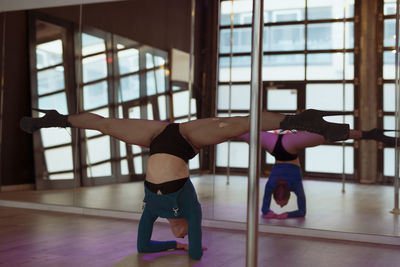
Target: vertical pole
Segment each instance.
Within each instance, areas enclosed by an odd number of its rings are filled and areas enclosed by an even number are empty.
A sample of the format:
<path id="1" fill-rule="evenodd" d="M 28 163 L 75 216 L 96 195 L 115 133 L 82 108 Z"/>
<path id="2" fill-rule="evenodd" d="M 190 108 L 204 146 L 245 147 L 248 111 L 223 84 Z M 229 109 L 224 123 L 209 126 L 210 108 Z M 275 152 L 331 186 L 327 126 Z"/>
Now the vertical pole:
<path id="1" fill-rule="evenodd" d="M 234 14 L 234 0 L 232 0 L 231 3 L 230 25 L 230 47 L 229 68 L 229 76 L 228 97 L 228 116 L 231 117 L 231 101 L 232 95 L 231 97 L 232 83 L 232 69 L 233 49 L 233 34 Z M 231 144 L 230 140 L 228 140 L 227 159 L 227 179 L 226 184 L 229 185 L 230 181 L 230 158 Z"/>
<path id="2" fill-rule="evenodd" d="M 2 158 L 3 147 L 2 136 L 3 136 L 2 132 L 3 128 L 3 120 L 4 114 L 3 116 L 4 108 L 4 101 L 5 79 L 5 43 L 6 21 L 6 12 L 4 12 L 2 18 L 2 29 L 2 37 L 1 42 L 2 40 L 1 51 L 1 81 L 0 88 L 0 191 L 1 193 L 2 180 L 2 176 L 3 156 Z"/>
<path id="3" fill-rule="evenodd" d="M 253 267 L 257 266 L 258 238 L 258 205 L 259 183 L 260 157 L 260 123 L 262 83 L 261 82 L 262 61 L 263 51 L 262 47 L 263 19 L 263 13 L 264 9 L 262 0 L 253 0 L 253 18 L 252 41 L 251 68 L 251 94 L 250 117 L 250 141 L 249 164 L 248 196 L 247 213 L 247 239 L 246 262 L 246 267 Z"/>
<path id="4" fill-rule="evenodd" d="M 396 122 L 395 127 L 396 133 L 395 131 L 396 137 L 398 135 L 397 131 L 400 125 L 399 114 L 400 95 L 399 90 L 399 17 L 400 19 L 399 12 L 399 0 L 396 0 L 396 36 L 395 43 L 396 41 L 395 64 L 395 89 L 396 109 L 395 116 Z M 391 213 L 400 214 L 399 207 L 399 150 L 397 141 L 397 137 L 396 139 L 395 148 L 395 164 L 394 187 L 394 208 Z"/>
<path id="5" fill-rule="evenodd" d="M 78 43 L 78 48 L 79 48 L 77 60 L 78 64 L 77 65 L 77 75 L 75 75 L 76 79 L 76 97 L 75 110 L 73 114 L 79 114 L 81 105 L 80 101 L 81 85 L 82 84 L 81 80 L 81 67 L 82 61 L 81 63 L 82 47 L 82 24 L 83 4 L 83 0 L 81 2 L 79 8 Z M 80 148 L 79 150 L 80 142 L 80 130 L 77 128 L 71 128 L 71 135 L 73 131 L 75 136 L 74 153 L 74 178 L 75 182 L 74 193 L 73 202 L 74 200 L 74 205 L 78 206 L 77 200 L 76 193 L 77 195 L 76 188 L 80 187 L 82 176 L 78 174 L 80 173 L 82 174 L 81 170 L 78 170 L 78 166 L 81 166 L 80 158 L 79 154 Z"/>
<path id="6" fill-rule="evenodd" d="M 346 80 L 345 76 L 346 72 L 346 46 L 345 48 L 346 42 L 346 7 L 347 1 L 343 0 L 343 6 L 344 4 L 343 13 L 343 56 L 342 73 L 343 77 L 342 82 L 342 93 L 343 113 L 345 110 L 345 103 L 346 105 L 345 98 L 345 94 Z M 346 165 L 345 156 L 345 150 L 346 146 L 344 141 L 342 141 L 342 169 L 343 167 L 342 174 L 342 193 L 345 193 L 345 178 L 346 180 L 345 173 L 345 163 Z M 343 114 L 342 121 L 342 123 L 345 123 L 345 114 Z"/>
<path id="7" fill-rule="evenodd" d="M 192 89 L 193 76 L 194 64 L 194 52 L 195 32 L 195 12 L 196 0 L 191 0 L 191 18 L 190 47 L 189 69 L 188 86 L 189 97 L 188 106 L 188 121 L 192 120 L 191 119 L 191 109 Z"/>

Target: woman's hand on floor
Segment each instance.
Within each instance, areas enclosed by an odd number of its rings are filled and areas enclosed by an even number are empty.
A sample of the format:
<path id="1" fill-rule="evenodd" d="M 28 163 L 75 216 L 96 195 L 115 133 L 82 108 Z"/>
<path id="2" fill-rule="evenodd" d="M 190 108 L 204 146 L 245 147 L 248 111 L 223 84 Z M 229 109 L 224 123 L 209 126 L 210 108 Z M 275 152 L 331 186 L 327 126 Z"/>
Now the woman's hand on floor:
<path id="1" fill-rule="evenodd" d="M 188 244 L 182 243 L 181 243 L 177 241 L 177 245 L 176 249 L 179 250 L 183 250 L 188 251 L 189 249 L 189 248 Z M 203 252 L 204 251 L 207 250 L 207 247 L 202 247 Z"/>
<path id="2" fill-rule="evenodd" d="M 288 218 L 288 214 L 286 211 L 285 213 L 277 214 L 275 218 L 280 219 L 284 219 Z"/>
<path id="3" fill-rule="evenodd" d="M 269 211 L 267 214 L 263 214 L 262 217 L 262 218 L 269 219 L 273 218 L 277 218 L 277 213 L 276 215 L 273 211 Z"/>
<path id="4" fill-rule="evenodd" d="M 183 250 L 188 251 L 188 244 L 177 242 L 177 244 L 176 249 L 179 250 Z"/>

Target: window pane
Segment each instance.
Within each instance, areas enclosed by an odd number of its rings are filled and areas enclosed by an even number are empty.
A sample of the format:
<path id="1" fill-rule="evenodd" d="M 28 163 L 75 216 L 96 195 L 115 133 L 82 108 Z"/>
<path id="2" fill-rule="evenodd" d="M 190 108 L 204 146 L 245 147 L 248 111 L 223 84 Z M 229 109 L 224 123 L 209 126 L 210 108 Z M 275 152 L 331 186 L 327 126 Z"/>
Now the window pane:
<path id="1" fill-rule="evenodd" d="M 308 109 L 312 108 L 315 109 L 339 111 L 343 111 L 343 84 L 306 84 L 306 108 Z M 354 88 L 353 84 L 346 84 L 344 92 L 345 94 L 345 99 L 346 111 L 350 111 L 354 110 Z"/>
<path id="2" fill-rule="evenodd" d="M 136 49 L 126 49 L 128 50 L 119 51 L 118 54 L 119 72 L 121 75 L 124 74 L 139 71 L 139 51 Z"/>
<path id="3" fill-rule="evenodd" d="M 173 105 L 174 117 L 178 117 L 188 115 L 189 111 L 188 98 L 189 100 L 189 92 L 187 91 L 181 91 L 183 92 L 174 93 L 173 96 Z M 196 113 L 196 104 L 195 99 L 191 98 L 191 113 L 194 114 Z"/>
<path id="4" fill-rule="evenodd" d="M 58 128 L 41 128 L 40 131 L 42 142 L 44 148 L 63 144 L 71 143 L 71 139 L 70 130 Z"/>
<path id="5" fill-rule="evenodd" d="M 250 86 L 248 85 L 232 85 L 231 88 L 231 107 L 229 107 L 229 86 L 225 85 L 218 87 L 218 101 L 217 108 L 220 109 L 228 109 L 226 110 L 232 109 L 230 110 L 244 109 L 248 110 L 250 107 Z"/>
<path id="6" fill-rule="evenodd" d="M 91 164 L 105 160 L 110 159 L 110 137 L 108 136 L 103 136 L 96 138 L 87 140 L 87 151 L 88 155 L 87 156 L 88 164 Z"/>
<path id="7" fill-rule="evenodd" d="M 343 49 L 343 35 L 344 27 L 342 22 L 337 22 L 335 23 L 324 23 L 308 24 L 307 48 L 310 50 L 337 49 Z M 354 23 L 350 22 L 346 24 L 346 48 L 354 48 Z"/>
<path id="8" fill-rule="evenodd" d="M 353 66 L 354 58 L 354 53 L 345 53 L 345 57 L 343 57 L 343 53 L 315 53 L 307 55 L 307 79 L 314 80 L 343 80 L 343 58 L 345 60 L 345 79 L 354 79 L 354 64 Z"/>
<path id="9" fill-rule="evenodd" d="M 166 120 L 167 118 L 167 97 L 164 95 L 162 95 L 158 97 L 158 107 L 160 120 Z"/>
<path id="10" fill-rule="evenodd" d="M 83 92 L 84 100 L 83 98 L 84 105 L 84 109 L 87 110 L 102 106 L 104 106 L 108 104 L 108 88 L 107 83 L 108 82 L 104 81 L 102 82 L 89 85 L 83 87 Z"/>
<path id="11" fill-rule="evenodd" d="M 153 107 L 151 103 L 148 103 L 147 106 L 147 117 L 146 119 L 150 120 L 154 120 L 153 109 Z"/>
<path id="12" fill-rule="evenodd" d="M 311 172 L 336 173 L 343 173 L 343 147 L 339 146 L 329 146 L 324 145 L 311 148 L 306 148 L 305 152 L 306 162 L 305 170 Z M 354 155 L 354 151 L 353 147 L 345 147 L 345 173 L 350 174 L 354 173 L 354 161 L 353 163 Z"/>
<path id="13" fill-rule="evenodd" d="M 396 0 L 384 0 L 384 15 L 395 15 L 396 13 Z"/>
<path id="14" fill-rule="evenodd" d="M 58 40 L 54 40 L 49 42 L 43 43 L 36 46 L 36 67 L 39 69 L 59 64 L 63 62 L 63 57 L 62 42 L 59 38 Z"/>
<path id="15" fill-rule="evenodd" d="M 120 157 L 126 157 L 127 153 L 126 147 L 126 143 L 121 141 L 118 141 L 119 145 L 120 153 Z"/>
<path id="16" fill-rule="evenodd" d="M 396 121 L 395 116 L 384 116 L 383 121 L 383 128 L 389 130 L 394 130 L 396 125 Z M 385 135 L 392 136 L 394 137 L 394 132 L 387 132 L 389 133 L 385 133 Z"/>
<path id="17" fill-rule="evenodd" d="M 232 63 L 230 63 L 230 57 L 220 57 L 219 62 L 219 81 L 223 82 L 224 81 L 250 81 L 251 68 L 250 70 L 251 57 L 247 56 L 237 56 L 232 58 Z M 232 64 L 232 69 L 230 72 L 230 64 Z"/>
<path id="18" fill-rule="evenodd" d="M 384 51 L 383 54 L 383 78 L 386 79 L 395 79 L 395 59 L 396 55 L 395 54 L 395 50 L 391 50 L 393 51 Z"/>
<path id="19" fill-rule="evenodd" d="M 120 89 L 118 93 L 119 93 L 119 101 L 126 102 L 124 101 L 129 101 L 134 99 L 138 99 L 140 96 L 140 84 L 139 75 L 132 75 L 120 79 Z"/>
<path id="20" fill-rule="evenodd" d="M 156 83 L 155 78 L 154 71 L 150 71 L 146 73 L 146 86 L 147 90 L 146 91 L 148 96 L 156 94 Z"/>
<path id="21" fill-rule="evenodd" d="M 135 174 L 143 174 L 142 157 L 140 156 L 136 156 L 138 157 L 134 157 L 134 164 Z"/>
<path id="22" fill-rule="evenodd" d="M 304 20 L 305 1 L 282 0 L 280 1 L 268 0 L 264 0 L 264 22 L 272 22 L 295 21 L 299 21 Z"/>
<path id="23" fill-rule="evenodd" d="M 386 112 L 395 112 L 395 101 L 396 103 L 395 94 L 395 85 L 393 84 L 384 84 L 383 87 L 383 110 Z"/>
<path id="24" fill-rule="evenodd" d="M 266 163 L 269 164 L 273 164 L 275 163 L 275 159 L 272 155 L 267 152 L 265 152 L 266 155 L 265 160 L 266 158 Z"/>
<path id="25" fill-rule="evenodd" d="M 140 108 L 139 106 L 134 106 L 136 107 L 129 108 L 128 113 L 128 117 L 131 118 L 137 119 L 141 119 L 141 115 Z"/>
<path id="26" fill-rule="evenodd" d="M 45 158 L 46 160 L 47 172 L 54 172 L 72 170 L 73 168 L 72 155 L 72 151 L 71 146 L 68 146 L 59 148 L 52 149 L 48 149 L 44 151 Z"/>
<path id="27" fill-rule="evenodd" d="M 395 29 L 395 19 L 385 19 L 384 22 L 384 45 L 385 47 L 390 46 L 395 46 L 395 36 L 396 38 Z"/>
<path id="28" fill-rule="evenodd" d="M 232 53 L 246 52 L 250 52 L 251 50 L 251 29 L 250 27 L 248 28 L 243 28 L 233 29 L 232 33 L 233 37 L 232 44 Z M 230 42 L 231 36 L 231 29 L 222 29 L 220 32 L 220 44 L 219 42 L 220 48 L 220 53 L 230 53 L 231 51 L 231 46 Z"/>
<path id="29" fill-rule="evenodd" d="M 84 33 L 82 33 L 82 55 L 85 56 L 91 54 L 97 53 L 105 51 L 105 43 L 103 39 Z"/>
<path id="30" fill-rule="evenodd" d="M 37 78 L 38 94 L 41 95 L 57 91 L 65 88 L 64 72 L 64 68 L 63 66 L 60 66 L 42 71 L 38 71 L 37 76 Z"/>
<path id="31" fill-rule="evenodd" d="M 38 101 L 39 109 L 53 109 L 57 110 L 60 114 L 68 114 L 68 112 L 66 95 L 63 91 L 63 93 L 60 93 L 44 97 L 39 97 Z"/>
<path id="32" fill-rule="evenodd" d="M 305 26 L 303 25 L 286 25 L 282 26 L 276 26 L 264 27 L 263 46 L 263 51 L 282 51 L 305 50 L 305 39 L 304 41 L 305 36 L 304 32 Z M 251 37 L 248 40 L 250 47 L 251 43 Z"/>
<path id="33" fill-rule="evenodd" d="M 289 55 L 278 55 L 264 56 L 263 60 L 262 79 L 268 81 L 283 80 L 304 80 L 304 58 L 305 58 L 303 54 L 291 54 Z"/>
<path id="34" fill-rule="evenodd" d="M 142 148 L 139 146 L 135 145 L 131 145 L 132 149 L 132 153 L 134 154 L 138 154 L 142 153 Z"/>
<path id="35" fill-rule="evenodd" d="M 74 173 L 72 172 L 66 172 L 68 173 L 54 174 L 50 174 L 49 176 L 49 180 L 69 180 L 74 179 Z"/>
<path id="36" fill-rule="evenodd" d="M 128 161 L 126 160 L 121 160 L 120 164 L 121 168 L 121 174 L 123 175 L 127 175 L 129 174 Z"/>
<path id="37" fill-rule="evenodd" d="M 146 73 L 147 81 L 147 95 L 153 95 L 157 93 L 160 93 L 165 92 L 165 74 L 164 69 L 159 69 L 155 71 L 150 71 Z"/>
<path id="38" fill-rule="evenodd" d="M 393 148 L 385 148 L 383 149 L 384 155 L 384 168 L 383 172 L 384 176 L 394 176 L 395 174 L 395 149 Z M 400 162 L 399 163 L 400 165 Z"/>
<path id="39" fill-rule="evenodd" d="M 241 142 L 230 142 L 230 167 L 233 167 L 248 168 L 248 164 L 249 146 L 247 143 Z M 216 150 L 217 156 L 216 165 L 219 167 L 227 167 L 228 161 L 228 142 L 226 142 L 217 145 L 217 152 Z"/>
<path id="40" fill-rule="evenodd" d="M 160 66 L 165 65 L 165 59 L 161 57 L 153 55 L 149 53 L 146 53 L 146 67 L 147 69 L 156 67 Z"/>
<path id="41" fill-rule="evenodd" d="M 344 17 L 344 11 L 346 8 L 346 17 L 354 17 L 354 0 L 349 0 L 345 1 L 341 0 L 331 0 L 327 1 L 315 0 L 307 0 L 308 14 L 308 19 L 312 20 L 315 19 L 340 19 Z M 346 6 L 343 5 L 346 4 Z"/>
<path id="42" fill-rule="evenodd" d="M 88 178 L 96 177 L 111 176 L 111 164 L 109 163 L 105 163 L 103 164 L 87 167 L 87 174 Z"/>
<path id="43" fill-rule="evenodd" d="M 293 89 L 268 89 L 267 102 L 267 109 L 270 110 L 297 110 L 297 90 Z"/>
<path id="44" fill-rule="evenodd" d="M 220 25 L 230 25 L 231 23 L 231 13 L 233 12 L 234 16 L 233 21 L 234 26 L 235 25 L 250 24 L 252 23 L 252 1 L 250 0 L 236 0 L 234 1 L 233 2 L 233 11 L 232 8 L 232 1 L 221 1 L 220 14 Z"/>
<path id="45" fill-rule="evenodd" d="M 200 165 L 199 159 L 199 155 L 197 154 L 194 158 L 189 161 L 189 168 L 190 170 L 199 169 Z"/>
<path id="46" fill-rule="evenodd" d="M 96 80 L 105 78 L 107 75 L 107 70 L 106 55 L 104 54 L 94 56 L 85 58 L 82 60 L 82 64 L 83 82 L 85 83 Z"/>

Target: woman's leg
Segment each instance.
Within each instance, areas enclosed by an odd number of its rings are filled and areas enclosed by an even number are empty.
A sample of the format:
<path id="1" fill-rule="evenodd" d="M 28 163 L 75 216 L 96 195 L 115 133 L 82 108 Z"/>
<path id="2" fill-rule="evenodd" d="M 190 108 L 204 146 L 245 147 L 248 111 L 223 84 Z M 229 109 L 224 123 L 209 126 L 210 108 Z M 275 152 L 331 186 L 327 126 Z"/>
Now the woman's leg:
<path id="1" fill-rule="evenodd" d="M 200 148 L 207 145 L 217 144 L 228 140 L 232 138 L 249 132 L 250 126 L 250 118 L 247 116 L 243 117 L 233 117 L 215 118 L 201 119 L 187 122 L 180 125 L 180 133 L 196 148 Z M 282 121 L 285 116 L 281 114 L 268 112 L 263 112 L 261 127 L 263 131 L 275 129 L 279 129 L 280 122 Z"/>
<path id="2" fill-rule="evenodd" d="M 308 147 L 312 147 L 324 144 L 329 144 L 322 135 L 304 131 L 300 131 L 293 134 L 288 134 L 282 139 L 283 145 L 289 153 L 296 154 L 300 151 Z M 350 130 L 348 139 L 361 139 L 361 131 L 357 130 Z"/>
<path id="3" fill-rule="evenodd" d="M 68 123 L 73 127 L 84 129 L 98 130 L 104 134 L 112 136 L 120 140 L 130 144 L 134 144 L 147 147 L 150 145 L 152 139 L 164 129 L 167 123 L 156 121 L 137 119 L 121 119 L 107 118 L 91 113 L 80 113 L 82 114 L 68 115 Z"/>

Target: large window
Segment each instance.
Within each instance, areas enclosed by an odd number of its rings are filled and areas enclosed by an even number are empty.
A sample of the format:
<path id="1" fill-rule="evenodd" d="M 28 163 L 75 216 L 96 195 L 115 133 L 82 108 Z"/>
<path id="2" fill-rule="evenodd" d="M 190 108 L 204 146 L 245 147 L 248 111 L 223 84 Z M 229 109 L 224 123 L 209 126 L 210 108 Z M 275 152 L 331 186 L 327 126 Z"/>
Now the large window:
<path id="1" fill-rule="evenodd" d="M 52 23 L 53 19 L 47 16 L 41 21 L 41 15 L 36 13 L 31 17 L 36 24 L 32 25 L 32 31 L 36 33 L 34 40 L 35 67 L 33 65 L 32 80 L 37 81 L 36 86 L 32 86 L 32 106 L 44 109 L 54 109 L 63 114 L 72 114 L 78 112 L 91 112 L 105 117 L 118 118 L 130 118 L 182 122 L 188 120 L 189 104 L 188 83 L 170 81 L 169 53 L 137 42 L 133 40 L 90 27 L 83 27 L 81 35 L 71 22 Z M 145 166 L 149 152 L 147 148 L 127 144 L 100 132 L 92 130 L 71 131 L 71 129 L 49 128 L 40 130 L 40 135 L 35 135 L 35 159 L 37 159 L 37 178 L 48 181 L 58 180 L 57 188 L 73 186 L 79 184 L 90 185 L 130 181 L 144 178 Z M 196 102 L 192 97 L 190 110 L 192 119 L 197 118 Z M 199 157 L 190 161 L 190 169 L 199 169 Z M 72 46 L 68 46 L 69 52 L 65 53 L 67 44 L 75 43 L 75 52 Z M 41 188 L 55 187 L 51 183 Z M 68 180 L 69 184 L 59 185 Z M 79 145 L 72 145 L 75 141 Z"/>
<path id="2" fill-rule="evenodd" d="M 263 58 L 262 63 L 262 78 L 264 82 L 264 110 L 293 113 L 312 108 L 335 111 L 346 111 L 347 115 L 327 119 L 334 122 L 345 122 L 354 127 L 354 93 L 357 87 L 354 83 L 357 73 L 355 69 L 355 26 L 354 1 L 346 1 L 346 7 L 343 0 L 319 1 L 315 0 L 293 1 L 280 1 L 264 0 Z M 252 0 L 230 1 L 220 0 L 219 54 L 217 100 L 217 116 L 245 115 L 249 113 L 250 103 L 250 94 L 252 11 Z M 344 146 L 336 144 L 307 149 L 302 157 L 305 161 L 304 168 L 308 175 L 341 174 L 344 170 L 346 174 L 354 174 L 353 158 L 354 152 L 353 142 L 346 142 Z M 242 162 L 248 162 L 248 155 L 244 152 L 240 142 L 231 143 L 230 155 L 233 159 L 229 167 L 245 167 Z M 347 162 L 345 167 L 340 160 L 337 165 L 324 166 L 319 163 L 320 155 L 327 153 L 338 158 L 345 157 Z M 228 154 L 225 145 L 218 145 L 217 150 L 217 167 L 226 167 Z M 266 155 L 265 164 L 272 163 L 270 156 Z"/>

